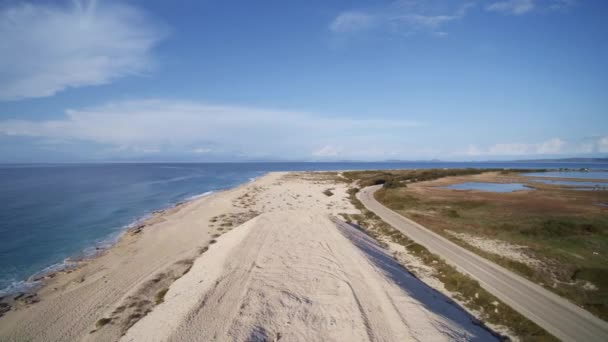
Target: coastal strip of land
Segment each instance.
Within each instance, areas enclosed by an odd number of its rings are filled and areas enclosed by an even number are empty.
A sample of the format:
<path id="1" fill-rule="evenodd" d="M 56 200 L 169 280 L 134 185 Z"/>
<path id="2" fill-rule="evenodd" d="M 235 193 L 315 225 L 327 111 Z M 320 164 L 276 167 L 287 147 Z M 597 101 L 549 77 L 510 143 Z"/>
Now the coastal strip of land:
<path id="1" fill-rule="evenodd" d="M 484 288 L 563 341 L 605 341 L 608 337 L 608 323 L 545 289 L 465 249 L 412 221 L 398 214 L 381 204 L 374 197 L 374 193 L 383 186 L 378 185 L 364 188 L 356 196 L 366 207 L 377 215 L 384 221 L 391 225 L 416 242 L 427 248 L 432 252 L 440 256 L 481 283 Z"/>
<path id="2" fill-rule="evenodd" d="M 271 173 L 250 183 L 188 202 L 156 214 L 149 220 L 125 233 L 116 245 L 75 269 L 48 276 L 43 287 L 35 293 L 32 301 L 15 300 L 11 309 L 0 318 L 0 341 L 139 341 L 246 340 L 333 341 L 474 340 L 485 341 L 498 339 L 497 335 L 452 300 L 416 278 L 395 260 L 390 252 L 355 226 L 341 222 L 341 216 L 360 214 L 350 201 L 348 184 L 337 173 Z"/>

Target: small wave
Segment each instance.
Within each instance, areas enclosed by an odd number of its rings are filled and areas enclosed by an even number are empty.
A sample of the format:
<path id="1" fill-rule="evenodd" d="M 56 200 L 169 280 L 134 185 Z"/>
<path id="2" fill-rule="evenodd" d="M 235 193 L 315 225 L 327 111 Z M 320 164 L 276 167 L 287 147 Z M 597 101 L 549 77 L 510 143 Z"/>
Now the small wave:
<path id="1" fill-rule="evenodd" d="M 104 251 L 115 245 L 125 231 L 139 224 L 153 215 L 147 214 L 129 224 L 123 227 L 118 231 L 103 239 L 96 242 L 91 246 L 86 247 L 78 254 L 66 258 L 61 262 L 56 263 L 46 267 L 39 271 L 29 276 L 26 280 L 14 281 L 6 287 L 0 290 L 0 297 L 15 295 L 21 293 L 26 293 L 34 291 L 43 285 L 42 279 L 54 273 L 65 271 L 76 268 L 81 265 L 82 261 L 94 258 Z"/>
<path id="2" fill-rule="evenodd" d="M 151 181 L 144 184 L 149 185 L 159 185 L 166 184 L 183 181 L 191 179 L 203 177 L 205 175 L 201 174 L 192 174 L 190 175 L 182 176 L 159 180 Z"/>
<path id="3" fill-rule="evenodd" d="M 11 295 L 15 295 L 15 294 L 33 291 L 42 285 L 40 281 L 31 281 L 28 280 L 24 281 L 15 281 L 3 289 L 0 290 L 0 298 Z"/>
<path id="4" fill-rule="evenodd" d="M 208 191 L 201 194 L 196 195 L 186 198 L 186 201 L 189 201 L 204 197 L 208 196 L 214 193 L 214 191 Z"/>
<path id="5" fill-rule="evenodd" d="M 262 176 L 258 176 L 256 177 L 250 177 L 249 180 L 250 183 L 254 182 Z"/>

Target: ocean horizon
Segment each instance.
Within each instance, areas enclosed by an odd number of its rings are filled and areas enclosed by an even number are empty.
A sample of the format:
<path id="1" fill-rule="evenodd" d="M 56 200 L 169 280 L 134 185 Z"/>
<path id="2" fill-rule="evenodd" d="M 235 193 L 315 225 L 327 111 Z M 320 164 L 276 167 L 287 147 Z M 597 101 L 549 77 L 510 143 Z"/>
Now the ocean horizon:
<path id="1" fill-rule="evenodd" d="M 0 209 L 0 297 L 25 290 L 38 284 L 27 280 L 35 275 L 70 267 L 75 259 L 88 257 L 112 245 L 128 227 L 148 217 L 154 212 L 174 206 L 178 203 L 232 188 L 273 171 L 322 171 L 384 169 L 478 168 L 547 169 L 571 168 L 608 169 L 608 163 L 539 162 L 429 162 L 257 162 L 235 163 L 130 163 L 60 164 L 0 164 L 0 199 L 4 205 Z"/>

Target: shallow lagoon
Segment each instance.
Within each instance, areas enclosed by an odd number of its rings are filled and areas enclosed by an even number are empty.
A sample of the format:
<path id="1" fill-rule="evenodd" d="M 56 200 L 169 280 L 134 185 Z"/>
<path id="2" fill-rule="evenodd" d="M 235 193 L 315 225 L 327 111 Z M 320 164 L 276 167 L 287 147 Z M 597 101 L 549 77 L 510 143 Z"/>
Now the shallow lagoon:
<path id="1" fill-rule="evenodd" d="M 442 188 L 457 190 L 473 190 L 504 193 L 525 190 L 534 190 L 520 183 L 496 183 L 474 182 L 466 182 L 464 183 L 455 184 L 443 187 Z"/>

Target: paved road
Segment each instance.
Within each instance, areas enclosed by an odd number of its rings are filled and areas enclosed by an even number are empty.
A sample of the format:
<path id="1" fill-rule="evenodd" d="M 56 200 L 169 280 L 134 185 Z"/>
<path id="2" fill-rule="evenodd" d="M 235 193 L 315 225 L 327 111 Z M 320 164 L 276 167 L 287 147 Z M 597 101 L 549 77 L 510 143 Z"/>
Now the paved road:
<path id="1" fill-rule="evenodd" d="M 374 199 L 373 195 L 382 185 L 364 188 L 357 194 L 357 198 L 364 204 L 367 209 L 373 212 L 383 220 L 432 252 L 442 257 L 448 262 L 477 280 L 483 287 L 501 300 L 563 341 L 608 341 L 608 323 L 596 317 L 579 307 L 541 287 L 485 259 L 470 252 L 433 232 L 387 208 Z"/>

